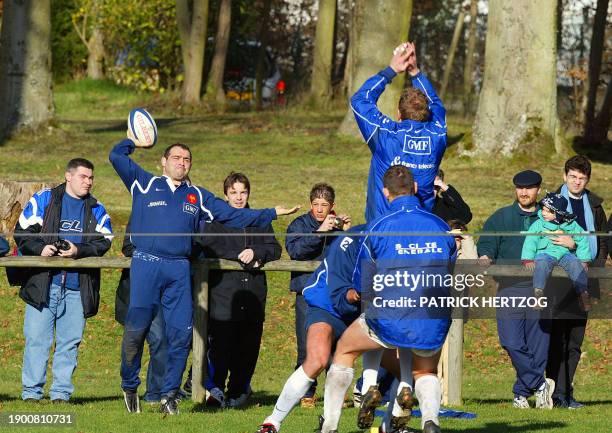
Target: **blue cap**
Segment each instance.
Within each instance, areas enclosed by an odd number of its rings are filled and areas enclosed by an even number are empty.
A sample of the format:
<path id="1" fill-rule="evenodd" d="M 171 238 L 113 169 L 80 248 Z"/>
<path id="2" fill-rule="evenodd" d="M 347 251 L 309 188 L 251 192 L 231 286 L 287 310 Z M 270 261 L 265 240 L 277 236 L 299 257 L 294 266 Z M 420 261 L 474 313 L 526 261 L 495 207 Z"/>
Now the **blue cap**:
<path id="1" fill-rule="evenodd" d="M 540 174 L 534 171 L 530 170 L 526 170 L 516 174 L 513 179 L 513 182 L 516 187 L 540 186 L 542 182 L 542 178 Z"/>

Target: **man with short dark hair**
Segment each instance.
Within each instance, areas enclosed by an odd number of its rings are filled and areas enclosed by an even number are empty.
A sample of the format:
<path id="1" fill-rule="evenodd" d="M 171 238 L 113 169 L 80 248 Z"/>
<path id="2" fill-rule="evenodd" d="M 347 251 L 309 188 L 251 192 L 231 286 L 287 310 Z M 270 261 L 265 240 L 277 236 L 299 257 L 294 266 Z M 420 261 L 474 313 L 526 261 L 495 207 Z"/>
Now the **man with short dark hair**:
<path id="1" fill-rule="evenodd" d="M 52 402 L 65 402 L 69 400 L 74 390 L 72 375 L 77 365 L 78 348 L 82 338 L 86 319 L 97 314 L 100 298 L 100 269 L 40 269 L 32 268 L 20 290 L 20 296 L 26 303 L 24 323 L 25 344 L 22 371 L 22 399 L 28 401 L 42 400 L 50 351 L 55 336 L 55 348 L 52 365 L 53 381 L 49 393 Z M 94 179 L 92 162 L 82 158 L 74 158 L 67 164 L 64 183 L 52 189 L 43 189 L 32 197 L 21 214 L 15 229 L 14 239 L 21 254 L 25 256 L 61 257 L 70 258 L 100 257 L 109 250 L 112 238 L 110 218 L 102 204 L 90 194 Z"/>
<path id="2" fill-rule="evenodd" d="M 145 337 L 158 310 L 162 308 L 168 345 L 166 367 L 160 409 L 164 413 L 177 415 L 179 398 L 178 393 L 191 344 L 193 312 L 189 257 L 192 250 L 192 234 L 197 233 L 206 221 L 215 220 L 237 228 L 251 225 L 265 227 L 278 216 L 295 212 L 298 207 L 287 209 L 280 207 L 260 210 L 244 209 L 235 209 L 203 188 L 192 185 L 188 177 L 192 161 L 192 153 L 186 145 L 178 143 L 168 146 L 161 159 L 162 176 L 156 176 L 144 170 L 129 157 L 136 147 L 144 147 L 127 132 L 129 137 L 112 148 L 109 158 L 113 166 L 132 196 L 131 231 L 135 250 L 132 258 L 130 274 L 130 298 L 123 337 L 121 371 L 124 400 L 128 412 L 140 413 L 140 405 L 137 390 L 140 383 L 139 374 Z"/>
<path id="3" fill-rule="evenodd" d="M 551 290 L 546 292 L 553 305 L 553 318 L 552 322 L 548 360 L 546 368 L 547 375 L 556 382 L 553 400 L 555 407 L 575 409 L 584 406 L 575 400 L 573 393 L 573 380 L 581 355 L 581 346 L 584 338 L 588 314 L 581 310 L 579 298 L 568 279 L 552 279 Z M 591 178 L 591 164 L 588 158 L 582 155 L 575 155 L 567 160 L 564 167 L 564 182 L 557 191 L 568 200 L 567 211 L 576 215 L 576 222 L 585 232 L 602 232 L 606 230 L 607 221 L 601 198 L 586 188 Z M 601 236 L 587 236 L 593 266 L 604 266 L 608 253 L 606 238 Z M 558 236 L 551 241 L 575 251 L 576 245 L 570 236 Z M 588 291 L 596 296 L 600 285 L 597 280 L 589 280 Z"/>
<path id="4" fill-rule="evenodd" d="M 389 66 L 367 80 L 351 99 L 351 107 L 354 112 L 357 124 L 372 154 L 367 191 L 367 197 L 365 217 L 368 222 L 387 212 L 390 206 L 383 194 L 383 175 L 390 166 L 401 165 L 410 168 L 419 187 L 417 194 L 425 209 L 431 211 L 434 203 L 434 180 L 446 148 L 446 127 L 445 110 L 432 85 L 418 67 L 414 44 L 406 43 L 396 49 Z M 413 87 L 403 92 L 398 103 L 397 122 L 381 113 L 377 107 L 377 102 L 386 87 L 396 75 L 406 71 L 410 74 Z"/>
<path id="5" fill-rule="evenodd" d="M 500 345 L 507 351 L 516 372 L 516 380 L 513 387 L 514 398 L 513 406 L 520 409 L 529 409 L 528 398 L 536 394 L 536 408 L 545 409 L 552 408 L 552 393 L 554 389 L 554 382 L 544 377 L 550 334 L 550 321 L 541 319 L 539 310 L 521 306 L 500 308 L 496 311 Z M 538 210 L 537 199 L 542 181 L 541 174 L 531 170 L 526 170 L 516 174 L 513 179 L 515 189 L 516 199 L 513 204 L 496 210 L 486 221 L 483 227 L 482 232 L 526 232 L 538 218 Z M 520 263 L 525 236 L 482 235 L 477 244 L 479 259 L 484 265 L 495 261 L 499 264 Z M 497 296 L 501 298 L 528 298 L 533 296 L 532 277 L 505 277 L 496 279 L 498 286 Z"/>

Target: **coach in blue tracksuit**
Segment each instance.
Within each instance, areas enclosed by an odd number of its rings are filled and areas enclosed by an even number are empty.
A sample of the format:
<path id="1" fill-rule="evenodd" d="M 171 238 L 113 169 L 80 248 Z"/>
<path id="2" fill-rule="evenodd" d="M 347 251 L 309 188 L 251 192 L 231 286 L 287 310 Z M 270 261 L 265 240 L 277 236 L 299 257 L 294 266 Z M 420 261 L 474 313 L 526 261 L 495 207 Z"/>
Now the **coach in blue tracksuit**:
<path id="1" fill-rule="evenodd" d="M 367 80 L 351 99 L 351 105 L 357 124 L 372 154 L 368 180 L 365 219 L 369 222 L 388 211 L 390 207 L 382 192 L 382 181 L 384 174 L 389 167 L 395 165 L 403 165 L 410 169 L 418 186 L 417 196 L 426 210 L 431 211 L 435 200 L 434 189 L 434 181 L 446 148 L 446 128 L 445 109 L 430 82 L 418 68 L 414 45 L 407 43 L 404 51 L 399 50 L 393 57 L 389 66 Z M 407 70 L 411 77 L 412 87 L 404 91 L 400 97 L 398 105 L 398 122 L 394 121 L 380 112 L 377 107 L 377 102 L 386 87 L 398 73 L 402 73 Z"/>
<path id="2" fill-rule="evenodd" d="M 305 328 L 307 333 L 306 342 L 306 354 L 303 362 L 287 380 L 271 414 L 267 417 L 259 428 L 258 433 L 277 433 L 283 421 L 308 390 L 322 371 L 327 367 L 335 343 L 346 329 L 360 314 L 359 292 L 358 288 L 360 275 L 356 259 L 362 237 L 349 235 L 361 232 L 366 226 L 355 226 L 348 230 L 346 236 L 337 237 L 328 247 L 324 258 L 319 266 L 308 279 L 303 289 L 302 294 L 307 305 Z"/>
<path id="3" fill-rule="evenodd" d="M 178 413 L 178 400 L 177 396 L 189 351 L 192 334 L 192 301 L 189 258 L 193 241 L 190 234 L 197 233 L 203 222 L 215 220 L 236 227 L 265 226 L 278 216 L 296 211 L 282 208 L 257 210 L 233 208 L 203 188 L 192 185 L 188 180 L 188 174 L 191 167 L 191 152 L 186 145 L 178 143 L 167 147 L 161 160 L 163 176 L 155 176 L 138 166 L 129 156 L 136 148 L 136 142 L 129 138 L 119 143 L 112 149 L 109 158 L 116 171 L 132 195 L 131 233 L 149 235 L 131 236 L 135 247 L 130 272 L 130 299 L 123 337 L 121 375 L 125 403 L 128 412 L 140 412 L 137 390 L 140 381 L 138 377 L 145 337 L 158 309 L 162 307 L 168 344 L 167 360 L 160 408 L 162 412 L 171 414 Z"/>

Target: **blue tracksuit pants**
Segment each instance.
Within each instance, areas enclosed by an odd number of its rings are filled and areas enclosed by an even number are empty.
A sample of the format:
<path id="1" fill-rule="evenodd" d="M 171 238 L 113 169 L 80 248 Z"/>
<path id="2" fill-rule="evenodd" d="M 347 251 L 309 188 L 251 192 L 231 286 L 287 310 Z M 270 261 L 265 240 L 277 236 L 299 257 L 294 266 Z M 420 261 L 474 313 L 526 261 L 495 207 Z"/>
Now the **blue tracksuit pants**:
<path id="1" fill-rule="evenodd" d="M 517 308 L 508 307 L 498 309 L 497 314 L 498 333 L 501 346 L 508 352 L 516 373 L 516 379 L 513 389 L 515 396 L 522 396 L 529 397 L 541 386 L 544 381 L 545 368 L 547 363 L 550 334 L 550 320 L 540 319 L 540 312 L 531 308 Z M 504 288 L 498 291 L 497 297 L 532 297 L 534 292 L 530 281 L 526 283 Z"/>
<path id="2" fill-rule="evenodd" d="M 189 261 L 185 259 L 167 259 L 136 251 L 133 256 L 130 273 L 130 302 L 125 324 L 122 346 L 121 375 L 123 389 L 136 390 L 140 383 L 139 375 L 145 338 L 158 311 L 161 307 L 165 326 L 165 333 L 168 344 L 166 368 L 161 392 L 161 396 L 171 396 L 179 389 L 189 353 L 192 336 L 192 316 L 193 312 Z"/>

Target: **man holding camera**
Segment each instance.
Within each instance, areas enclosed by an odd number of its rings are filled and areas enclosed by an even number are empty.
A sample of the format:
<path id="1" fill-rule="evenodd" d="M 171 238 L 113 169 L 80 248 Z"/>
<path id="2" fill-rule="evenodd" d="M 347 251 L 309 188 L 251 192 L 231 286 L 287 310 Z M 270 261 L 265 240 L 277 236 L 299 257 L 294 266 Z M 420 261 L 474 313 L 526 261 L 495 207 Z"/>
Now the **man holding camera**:
<path id="1" fill-rule="evenodd" d="M 77 364 L 77 354 L 85 326 L 85 319 L 97 314 L 100 297 L 100 269 L 57 268 L 47 269 L 32 268 L 23 278 L 20 297 L 27 303 L 24 322 L 25 345 L 22 372 L 22 399 L 26 401 L 37 401 L 42 400 L 50 349 L 55 335 L 55 351 L 52 364 L 53 381 L 49 394 L 52 403 L 68 402 L 74 390 L 71 378 Z M 52 189 L 43 189 L 32 197 L 21 214 L 15 229 L 14 237 L 21 255 L 48 257 L 79 258 L 104 255 L 111 246 L 112 232 L 110 218 L 102 204 L 90 194 L 93 184 L 93 164 L 86 159 L 74 158 L 67 164 L 64 183 Z"/>

